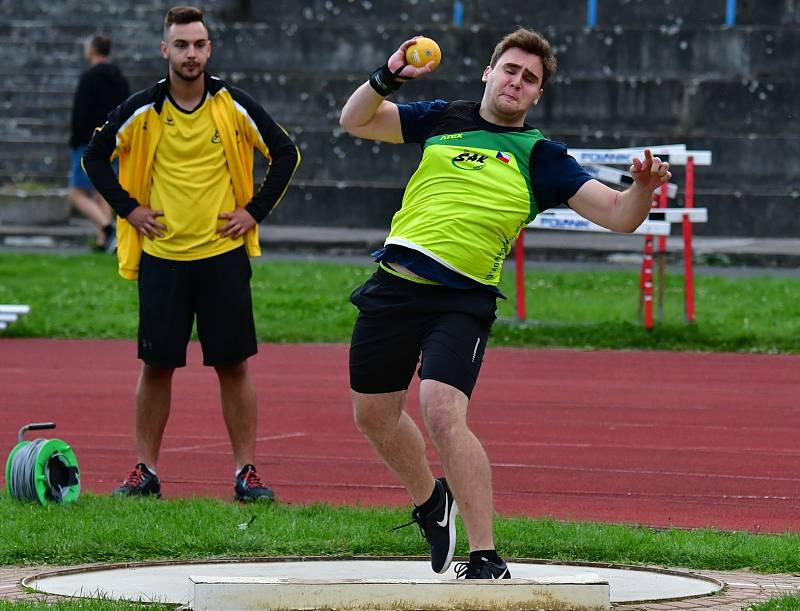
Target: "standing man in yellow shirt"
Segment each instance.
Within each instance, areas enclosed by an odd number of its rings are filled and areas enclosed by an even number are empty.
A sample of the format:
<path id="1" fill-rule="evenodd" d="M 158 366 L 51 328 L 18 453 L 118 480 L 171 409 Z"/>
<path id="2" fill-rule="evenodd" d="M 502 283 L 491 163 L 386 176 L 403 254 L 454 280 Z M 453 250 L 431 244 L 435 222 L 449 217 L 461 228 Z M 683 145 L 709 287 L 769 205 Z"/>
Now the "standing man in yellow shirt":
<path id="1" fill-rule="evenodd" d="M 242 501 L 273 500 L 273 491 L 261 481 L 255 467 L 257 408 L 256 390 L 246 360 L 257 352 L 250 288 L 251 267 L 247 256 L 259 256 L 258 223 L 279 203 L 300 161 L 299 151 L 285 132 L 249 94 L 205 73 L 212 46 L 201 9 L 182 5 L 166 12 L 161 54 L 168 63 L 168 76 L 150 88 L 133 95 L 110 114 L 108 122 L 95 134 L 83 159 L 88 176 L 119 216 L 117 232 L 120 275 L 139 283 L 139 322 L 138 355 L 143 364 L 136 392 L 135 443 L 139 461 L 114 495 L 161 495 L 156 469 L 162 438 L 170 411 L 172 378 L 176 368 L 186 365 L 186 350 L 195 317 L 205 365 L 214 367 L 219 380 L 222 410 L 236 462 L 235 499 Z M 255 148 L 271 162 L 268 174 L 255 195 L 252 171 Z M 114 173 L 110 160 L 120 158 L 119 180 Z"/>

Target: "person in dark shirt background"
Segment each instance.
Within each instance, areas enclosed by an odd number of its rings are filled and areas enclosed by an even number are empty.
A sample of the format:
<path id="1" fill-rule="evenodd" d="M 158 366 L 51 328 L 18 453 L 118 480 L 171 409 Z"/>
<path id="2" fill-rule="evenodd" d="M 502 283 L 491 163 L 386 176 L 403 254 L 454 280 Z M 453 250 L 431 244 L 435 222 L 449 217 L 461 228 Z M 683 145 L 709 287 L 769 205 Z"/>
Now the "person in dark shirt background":
<path id="1" fill-rule="evenodd" d="M 81 159 L 96 128 L 105 123 L 107 114 L 128 97 L 130 93 L 128 83 L 119 68 L 110 62 L 111 40 L 105 35 L 96 35 L 86 42 L 83 54 L 91 67 L 82 73 L 75 94 L 72 113 L 69 145 L 71 150 L 71 168 L 69 178 L 68 198 L 72 205 L 95 225 L 97 232 L 96 249 L 113 252 L 116 244 L 112 210 L 95 188 L 81 166 Z"/>

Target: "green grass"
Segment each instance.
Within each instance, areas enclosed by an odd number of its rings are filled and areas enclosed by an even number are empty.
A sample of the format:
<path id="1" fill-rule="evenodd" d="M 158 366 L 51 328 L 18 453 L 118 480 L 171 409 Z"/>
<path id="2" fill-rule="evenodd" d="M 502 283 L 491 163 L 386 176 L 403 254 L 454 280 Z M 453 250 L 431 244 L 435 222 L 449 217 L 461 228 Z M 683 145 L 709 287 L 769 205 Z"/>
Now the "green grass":
<path id="1" fill-rule="evenodd" d="M 788 595 L 781 597 L 772 599 L 766 602 L 746 607 L 744 611 L 800 611 L 800 595 Z"/>
<path id="2" fill-rule="evenodd" d="M 191 558 L 279 556 L 425 555 L 428 549 L 415 526 L 391 532 L 392 527 L 408 521 L 408 510 L 388 508 L 339 507 L 322 504 L 298 505 L 247 506 L 206 498 L 168 500 L 128 499 L 83 495 L 75 504 L 42 506 L 18 502 L 3 493 L 0 498 L 0 565 L 57 564 Z M 590 561 L 687 567 L 698 569 L 729 570 L 746 567 L 765 573 L 800 571 L 800 534 L 769 535 L 707 530 L 656 530 L 640 527 L 498 517 L 495 532 L 499 550 L 505 557 L 540 558 L 568 561 Z M 461 530 L 456 554 L 467 555 L 466 538 Z M 245 529 L 238 528 L 255 516 L 255 520 Z"/>
<path id="3" fill-rule="evenodd" d="M 108 599 L 94 599 L 60 600 L 53 597 L 42 596 L 31 602 L 13 602 L 0 600 L 0 611 L 12 610 L 19 611 L 142 611 L 172 611 L 179 605 L 152 603 L 140 604 Z"/>
<path id="4" fill-rule="evenodd" d="M 2 253 L 0 257 L 0 303 L 25 303 L 31 306 L 33 312 L 8 328 L 7 335 L 21 337 L 95 338 L 131 338 L 136 336 L 138 317 L 137 284 L 118 277 L 115 257 L 99 255 L 26 255 Z M 288 262 L 255 263 L 252 284 L 257 331 L 261 341 L 282 342 L 340 342 L 349 337 L 354 317 L 354 309 L 348 302 L 349 292 L 369 276 L 370 270 L 366 267 Z"/>
<path id="5" fill-rule="evenodd" d="M 390 532 L 390 528 L 408 521 L 408 511 L 403 509 L 288 505 L 247 506 L 206 498 L 169 500 L 127 499 L 84 495 L 74 504 L 44 506 L 13 501 L 6 493 L 0 496 L 0 565 L 66 565 L 83 563 L 233 557 L 293 556 L 380 556 L 395 555 L 426 556 L 426 546 L 415 527 Z M 546 558 L 565 561 L 608 562 L 621 564 L 675 566 L 697 569 L 731 570 L 745 567 L 765 573 L 800 571 L 800 534 L 765 535 L 707 530 L 656 530 L 640 527 L 498 517 L 494 531 L 500 552 L 508 558 Z M 18 604 L 0 601 L 0 609 L 159 609 L 170 609 L 170 605 L 142 606 L 111 601 L 59 601 L 53 606 L 44 600 Z M 753 611 L 792 611 L 798 609 L 797 599 L 785 598 Z M 467 554 L 463 529 L 460 523 L 456 555 Z M 250 522 L 256 516 L 245 530 L 238 526 Z"/>
<path id="6" fill-rule="evenodd" d="M 800 278 L 699 276 L 696 285 L 697 323 L 691 326 L 683 323 L 682 276 L 668 275 L 665 293 L 665 320 L 648 333 L 637 320 L 638 274 L 630 271 L 568 272 L 538 270 L 527 272 L 528 319 L 541 322 L 520 326 L 500 321 L 494 326 L 491 345 L 500 346 L 645 349 L 800 353 Z M 38 255 L 4 253 L 0 255 L 0 303 L 28 303 L 33 311 L 4 332 L 5 337 L 135 338 L 137 321 L 136 284 L 117 277 L 114 257 L 93 255 Z M 268 260 L 254 264 L 253 293 L 258 338 L 267 342 L 348 342 L 356 312 L 349 302 L 349 293 L 369 276 L 373 267 L 320 262 Z M 513 317 L 513 300 L 498 302 L 500 319 Z M 501 288 L 513 299 L 513 274 L 506 274 Z"/>

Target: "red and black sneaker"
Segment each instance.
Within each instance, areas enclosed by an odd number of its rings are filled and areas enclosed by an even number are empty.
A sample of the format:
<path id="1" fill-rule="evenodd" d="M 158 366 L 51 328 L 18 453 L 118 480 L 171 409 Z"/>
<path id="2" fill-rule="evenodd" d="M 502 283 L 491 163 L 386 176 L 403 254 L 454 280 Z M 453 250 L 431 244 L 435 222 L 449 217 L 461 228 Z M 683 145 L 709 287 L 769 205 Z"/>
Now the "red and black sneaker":
<path id="1" fill-rule="evenodd" d="M 135 467 L 128 475 L 122 485 L 114 490 L 112 496 L 154 496 L 160 499 L 160 482 L 157 476 L 148 469 L 145 464 L 139 463 Z"/>
<path id="2" fill-rule="evenodd" d="M 242 468 L 236 478 L 235 485 L 235 500 L 245 502 L 262 501 L 274 501 L 274 492 L 261 481 L 253 465 L 248 464 Z"/>

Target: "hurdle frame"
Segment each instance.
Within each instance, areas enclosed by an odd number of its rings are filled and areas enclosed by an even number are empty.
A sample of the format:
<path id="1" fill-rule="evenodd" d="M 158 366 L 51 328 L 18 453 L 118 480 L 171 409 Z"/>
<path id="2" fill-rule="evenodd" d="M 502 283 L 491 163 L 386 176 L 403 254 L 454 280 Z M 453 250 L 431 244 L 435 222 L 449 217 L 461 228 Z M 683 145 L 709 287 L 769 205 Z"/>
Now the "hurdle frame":
<path id="1" fill-rule="evenodd" d="M 707 210 L 694 208 L 695 165 L 712 165 L 712 152 L 708 150 L 688 150 L 685 144 L 661 145 L 607 149 L 570 149 L 570 154 L 597 180 L 627 187 L 634 182 L 630 172 L 607 167 L 613 165 L 631 165 L 633 157 L 641 155 L 646 148 L 663 161 L 675 166 L 685 165 L 684 204 L 683 208 L 668 208 L 667 200 L 677 198 L 678 193 L 677 184 L 665 183 L 653 194 L 652 213 L 663 214 L 662 218 L 669 222 L 680 221 L 683 241 L 684 291 L 684 319 L 687 324 L 695 323 L 695 309 L 693 267 L 692 222 L 707 222 Z M 645 238 L 640 276 L 639 316 L 647 330 L 653 329 L 653 266 L 654 254 L 658 255 L 658 275 L 657 314 L 659 321 L 664 319 L 663 303 L 665 280 L 666 237 L 670 233 L 659 234 L 647 232 L 648 220 L 633 233 L 643 233 Z M 583 218 L 571 211 L 557 208 L 540 213 L 533 221 L 523 228 L 514 243 L 516 300 L 516 322 L 524 322 L 526 318 L 525 284 L 524 277 L 524 235 L 527 228 L 549 228 L 554 229 L 597 230 L 588 226 L 583 229 L 567 226 L 544 225 L 541 219 L 549 214 L 561 214 L 562 219 L 567 218 L 566 211 L 579 218 Z M 658 235 L 657 251 L 654 245 L 654 235 Z"/>
<path id="2" fill-rule="evenodd" d="M 30 313 L 30 306 L 21 304 L 0 304 L 0 330 L 4 330 L 11 324 L 17 321 L 22 316 Z"/>
<path id="3" fill-rule="evenodd" d="M 524 269 L 524 251 L 525 229 L 548 229 L 572 231 L 585 231 L 603 233 L 615 233 L 586 219 L 571 209 L 555 208 L 542 212 L 523 229 L 515 241 L 514 249 L 515 263 L 516 307 L 516 322 L 524 322 L 526 317 Z M 668 236 L 671 229 L 671 222 L 666 220 L 655 220 L 647 219 L 632 233 L 646 236 L 651 235 Z M 697 213 L 705 213 L 705 209 L 698 209 Z M 681 209 L 666 209 L 672 212 L 678 211 Z"/>

